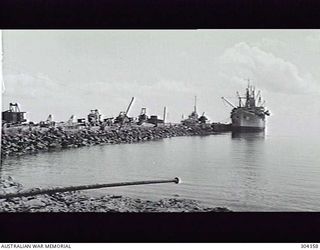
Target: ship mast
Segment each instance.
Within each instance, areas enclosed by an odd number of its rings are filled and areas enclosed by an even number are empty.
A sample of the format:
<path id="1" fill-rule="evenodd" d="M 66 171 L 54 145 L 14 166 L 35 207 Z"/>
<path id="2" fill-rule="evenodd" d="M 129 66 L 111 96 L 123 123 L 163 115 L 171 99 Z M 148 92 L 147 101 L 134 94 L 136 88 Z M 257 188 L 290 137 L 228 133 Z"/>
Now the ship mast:
<path id="1" fill-rule="evenodd" d="M 246 90 L 246 101 L 245 106 L 248 107 L 249 107 L 249 101 L 250 97 L 249 90 L 249 84 Z"/>
<path id="2" fill-rule="evenodd" d="M 250 86 L 250 79 L 246 79 L 248 82 L 248 86 L 246 90 L 246 98 L 245 96 L 246 100 L 245 107 L 249 108 L 253 108 L 256 107 L 256 103 L 255 98 L 256 100 L 255 93 L 255 86 L 254 88 L 251 84 Z"/>
<path id="3" fill-rule="evenodd" d="M 239 107 L 242 107 L 242 102 L 241 98 L 242 98 L 240 95 L 238 91 L 237 90 L 237 94 L 239 101 Z"/>

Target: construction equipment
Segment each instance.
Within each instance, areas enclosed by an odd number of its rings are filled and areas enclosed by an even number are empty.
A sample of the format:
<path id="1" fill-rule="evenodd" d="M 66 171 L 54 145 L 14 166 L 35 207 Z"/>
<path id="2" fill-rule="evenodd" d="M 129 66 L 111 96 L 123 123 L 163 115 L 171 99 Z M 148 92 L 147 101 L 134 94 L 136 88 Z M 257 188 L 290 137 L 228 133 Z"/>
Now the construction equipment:
<path id="1" fill-rule="evenodd" d="M 140 125 L 144 123 L 145 122 L 147 122 L 148 118 L 148 116 L 146 114 L 146 108 L 141 108 L 141 110 L 140 114 L 138 118 L 138 125 Z"/>
<path id="2" fill-rule="evenodd" d="M 130 117 L 129 119 L 128 114 L 130 110 L 132 104 L 134 100 L 134 97 L 132 97 L 132 98 L 126 110 L 127 111 L 121 111 L 117 117 L 115 118 L 114 123 L 116 124 L 120 124 L 129 123 L 133 121 L 133 118 Z"/>
<path id="3" fill-rule="evenodd" d="M 21 112 L 19 107 L 18 103 L 10 103 L 9 106 L 9 110 L 2 112 L 2 123 L 11 124 L 20 124 L 23 122 L 27 121 L 24 116 L 24 114 L 27 112 Z"/>
<path id="4" fill-rule="evenodd" d="M 158 124 L 162 124 L 165 122 L 162 120 L 157 118 L 159 117 L 156 115 L 151 115 L 149 119 L 148 118 L 148 123 L 149 123 L 153 124 L 157 126 Z"/>
<path id="5" fill-rule="evenodd" d="M 129 112 L 132 104 L 134 100 L 134 97 L 132 97 L 131 102 L 130 100 L 129 106 L 128 106 L 126 111 L 125 113 L 127 116 Z"/>
<path id="6" fill-rule="evenodd" d="M 205 115 L 205 112 L 203 112 L 201 116 L 200 116 L 198 120 L 199 120 L 200 124 L 205 124 L 206 123 L 208 119 Z"/>
<path id="7" fill-rule="evenodd" d="M 75 116 L 74 115 L 70 115 L 72 116 L 65 122 L 61 122 L 59 125 L 59 127 L 63 127 L 67 128 L 72 129 L 78 128 L 79 124 L 80 123 L 73 121 L 75 120 Z"/>
<path id="8" fill-rule="evenodd" d="M 103 123 L 104 122 L 106 126 L 111 126 L 114 122 L 114 117 L 111 117 L 103 119 Z"/>
<path id="9" fill-rule="evenodd" d="M 101 123 L 101 115 L 98 110 L 99 109 L 92 109 L 94 110 L 90 110 L 90 112 L 87 117 L 88 119 L 88 123 L 92 126 L 99 126 Z"/>
<path id="10" fill-rule="evenodd" d="M 77 124 L 83 126 L 87 125 L 86 124 L 86 122 L 85 118 L 81 118 L 77 119 Z"/>
<path id="11" fill-rule="evenodd" d="M 54 127 L 55 125 L 55 121 L 54 123 L 52 114 L 49 114 L 47 119 L 45 120 L 47 121 L 40 121 L 39 126 L 42 127 Z"/>
<path id="12" fill-rule="evenodd" d="M 72 126 L 74 122 L 74 115 L 70 115 L 72 116 L 68 119 L 67 124 L 67 125 Z"/>
<path id="13" fill-rule="evenodd" d="M 117 124 L 123 124 L 129 122 L 129 119 L 124 111 L 121 111 L 117 117 L 115 118 L 114 123 Z"/>

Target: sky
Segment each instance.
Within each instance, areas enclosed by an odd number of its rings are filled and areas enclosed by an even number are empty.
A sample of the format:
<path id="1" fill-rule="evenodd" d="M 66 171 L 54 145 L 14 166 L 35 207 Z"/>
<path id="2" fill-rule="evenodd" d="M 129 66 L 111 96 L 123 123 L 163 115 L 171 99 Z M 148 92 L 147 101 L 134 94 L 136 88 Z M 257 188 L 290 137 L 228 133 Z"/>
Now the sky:
<path id="1" fill-rule="evenodd" d="M 114 117 L 125 110 L 132 97 L 136 97 L 128 116 L 138 116 L 142 107 L 147 107 L 147 115 L 157 115 L 162 117 L 163 107 L 167 107 L 168 121 L 177 122 L 191 113 L 196 94 L 199 114 L 203 112 L 214 122 L 229 122 L 231 107 L 221 100 L 222 95 L 236 104 L 236 91 L 244 93 L 248 79 L 261 93 L 271 114 L 267 119 L 268 130 L 275 134 L 311 133 L 319 135 L 320 111 L 320 30 L 314 30 L 22 30 L 4 30 L 3 35 L 3 76 L 5 89 L 2 95 L 2 110 L 7 110 L 10 102 L 18 102 L 30 121 L 37 122 L 46 118 L 51 113 L 56 121 L 66 121 L 72 114 L 79 118 L 85 117 L 91 109 L 99 109 L 104 117 Z"/>

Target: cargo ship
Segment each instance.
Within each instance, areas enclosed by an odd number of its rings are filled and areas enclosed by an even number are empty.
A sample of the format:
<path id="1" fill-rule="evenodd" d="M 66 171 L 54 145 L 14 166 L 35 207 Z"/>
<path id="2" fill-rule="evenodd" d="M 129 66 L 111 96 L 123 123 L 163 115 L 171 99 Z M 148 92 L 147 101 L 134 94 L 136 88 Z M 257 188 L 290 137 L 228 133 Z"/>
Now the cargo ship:
<path id="1" fill-rule="evenodd" d="M 203 112 L 201 116 L 198 115 L 197 110 L 197 98 L 195 95 L 195 100 L 194 109 L 190 115 L 189 115 L 187 119 L 183 119 L 181 122 L 181 124 L 188 126 L 192 125 L 191 126 L 199 124 L 206 124 L 208 123 L 208 119 L 205 115 L 205 112 Z"/>
<path id="2" fill-rule="evenodd" d="M 262 102 L 262 99 L 259 90 L 256 96 L 255 91 L 255 87 L 248 85 L 245 96 L 241 97 L 237 91 L 237 93 L 239 102 L 238 106 L 233 104 L 224 97 L 221 98 L 233 107 L 231 114 L 231 121 L 232 121 L 231 125 L 232 131 L 265 131 L 265 117 L 270 115 L 270 112 L 264 108 L 265 101 Z"/>

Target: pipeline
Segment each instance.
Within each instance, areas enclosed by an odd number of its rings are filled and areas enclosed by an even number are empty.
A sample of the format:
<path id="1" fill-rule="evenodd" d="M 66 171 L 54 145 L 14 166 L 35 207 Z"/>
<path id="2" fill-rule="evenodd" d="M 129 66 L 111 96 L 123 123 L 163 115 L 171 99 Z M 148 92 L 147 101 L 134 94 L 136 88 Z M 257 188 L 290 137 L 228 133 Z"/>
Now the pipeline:
<path id="1" fill-rule="evenodd" d="M 115 183 L 103 184 L 84 185 L 78 186 L 58 187 L 47 189 L 40 189 L 18 192 L 19 193 L 14 193 L 0 194 L 0 199 L 6 199 L 20 197 L 25 197 L 38 195 L 43 194 L 52 194 L 64 192 L 74 191 L 85 190 L 94 189 L 98 189 L 112 187 L 124 186 L 139 185 L 151 184 L 168 183 L 174 183 L 178 184 L 181 180 L 177 177 L 173 178 L 175 179 L 160 180 L 140 181 Z"/>

